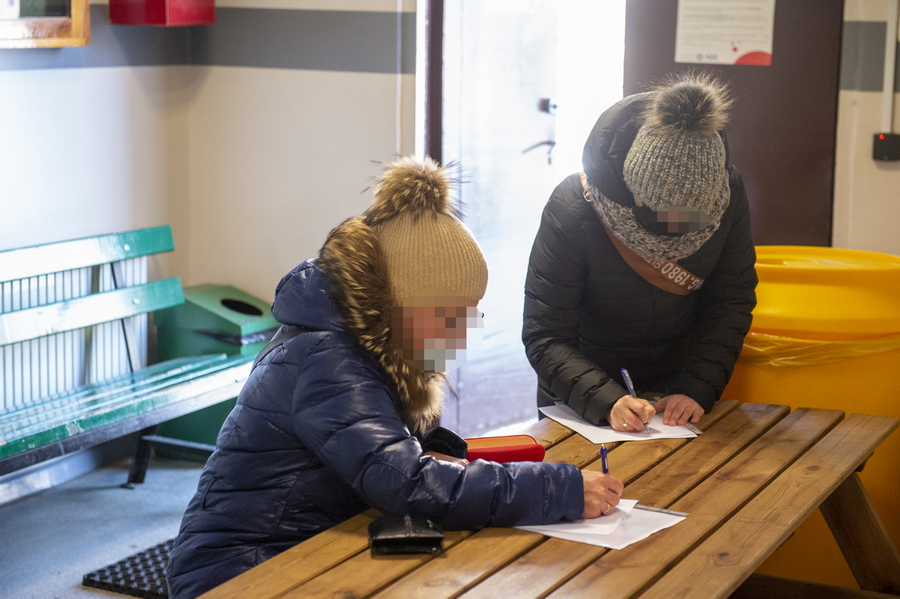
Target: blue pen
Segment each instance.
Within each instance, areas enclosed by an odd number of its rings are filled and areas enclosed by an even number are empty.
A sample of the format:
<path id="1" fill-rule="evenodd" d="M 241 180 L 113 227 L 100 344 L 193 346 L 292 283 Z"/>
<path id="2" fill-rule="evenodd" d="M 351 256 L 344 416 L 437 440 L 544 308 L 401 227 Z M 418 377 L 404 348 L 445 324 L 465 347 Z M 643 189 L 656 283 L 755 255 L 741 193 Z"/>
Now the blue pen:
<path id="1" fill-rule="evenodd" d="M 605 444 L 601 444 L 600 453 L 602 471 L 605 475 L 609 473 L 608 462 L 607 448 L 606 448 Z"/>
<path id="2" fill-rule="evenodd" d="M 622 368 L 621 371 L 624 381 L 628 390 L 632 397 L 637 398 L 633 382 L 626 368 Z M 644 421 L 644 431 L 647 431 L 648 423 Z"/>
<path id="3" fill-rule="evenodd" d="M 629 392 L 632 396 L 636 398 L 636 394 L 632 380 L 626 368 L 622 368 L 621 371 L 627 388 Z"/>

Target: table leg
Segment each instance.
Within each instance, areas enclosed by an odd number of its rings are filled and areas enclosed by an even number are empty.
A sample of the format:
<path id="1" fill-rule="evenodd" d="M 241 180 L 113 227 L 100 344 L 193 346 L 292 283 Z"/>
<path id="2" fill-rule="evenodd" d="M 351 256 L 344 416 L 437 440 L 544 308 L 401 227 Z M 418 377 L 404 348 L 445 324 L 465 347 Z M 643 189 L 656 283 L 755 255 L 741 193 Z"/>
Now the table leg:
<path id="1" fill-rule="evenodd" d="M 858 475 L 852 472 L 819 507 L 861 589 L 900 595 L 900 555 L 872 504 Z"/>
<path id="2" fill-rule="evenodd" d="M 767 599 L 893 599 L 894 595 L 808 582 L 758 574 L 752 574 L 728 599 L 757 599 L 763 597 Z"/>

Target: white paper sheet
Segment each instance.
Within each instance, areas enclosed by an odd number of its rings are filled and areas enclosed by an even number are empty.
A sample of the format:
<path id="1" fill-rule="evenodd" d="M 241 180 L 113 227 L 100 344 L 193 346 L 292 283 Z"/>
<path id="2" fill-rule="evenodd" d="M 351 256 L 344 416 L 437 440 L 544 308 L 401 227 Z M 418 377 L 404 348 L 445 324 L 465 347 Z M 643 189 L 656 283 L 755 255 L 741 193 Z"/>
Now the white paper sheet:
<path id="1" fill-rule="evenodd" d="M 526 527 L 517 527 L 527 530 L 558 538 L 614 549 L 622 549 L 659 531 L 672 526 L 684 520 L 686 516 L 654 511 L 639 509 L 630 509 L 610 534 L 600 534 L 593 532 L 591 526 L 592 520 L 586 520 L 549 525 Z M 628 500 L 622 500 L 621 504 Z"/>
<path id="2" fill-rule="evenodd" d="M 542 413 L 576 432 L 595 444 L 623 441 L 633 441 L 669 438 L 689 438 L 698 436 L 694 432 L 683 426 L 672 426 L 664 425 L 662 419 L 662 413 L 655 414 L 652 418 L 647 432 L 620 432 L 613 430 L 611 426 L 598 426 L 588 423 L 569 407 L 561 404 L 538 408 Z"/>
<path id="3" fill-rule="evenodd" d="M 638 502 L 634 500 L 622 499 L 610 514 L 596 518 L 569 522 L 569 521 L 546 525 L 523 526 L 518 528 L 551 536 L 557 533 L 610 535 L 627 516 Z"/>

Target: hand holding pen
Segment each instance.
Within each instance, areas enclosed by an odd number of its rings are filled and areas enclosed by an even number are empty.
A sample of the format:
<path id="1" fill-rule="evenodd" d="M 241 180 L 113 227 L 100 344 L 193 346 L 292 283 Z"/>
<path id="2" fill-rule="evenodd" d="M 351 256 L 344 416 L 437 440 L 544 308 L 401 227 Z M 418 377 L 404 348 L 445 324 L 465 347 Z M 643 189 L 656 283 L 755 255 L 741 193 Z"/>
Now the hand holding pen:
<path id="1" fill-rule="evenodd" d="M 609 474 L 606 446 L 602 444 L 600 453 L 602 473 L 585 467 L 581 472 L 583 478 L 584 494 L 584 510 L 581 518 L 587 519 L 611 514 L 619 502 L 624 486 L 622 482 Z"/>
<path id="2" fill-rule="evenodd" d="M 630 394 L 622 397 L 615 403 L 608 416 L 608 421 L 614 430 L 625 432 L 639 432 L 644 430 L 656 411 L 655 407 L 645 400 L 636 397 L 633 383 L 627 370 L 623 367 L 622 376 Z"/>

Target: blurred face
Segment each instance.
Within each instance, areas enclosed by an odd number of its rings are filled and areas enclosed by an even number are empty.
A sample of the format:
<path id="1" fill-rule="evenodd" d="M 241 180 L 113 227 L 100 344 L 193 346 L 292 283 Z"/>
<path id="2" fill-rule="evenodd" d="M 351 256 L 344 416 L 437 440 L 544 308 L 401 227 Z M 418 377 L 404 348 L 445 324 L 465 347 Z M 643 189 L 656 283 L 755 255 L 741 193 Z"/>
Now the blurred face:
<path id="1" fill-rule="evenodd" d="M 707 213 L 686 207 L 671 207 L 665 210 L 652 210 L 644 205 L 638 197 L 634 196 L 635 208 L 635 216 L 644 228 L 654 233 L 669 236 L 678 236 L 688 233 L 699 231 L 709 226 L 711 219 Z"/>
<path id="2" fill-rule="evenodd" d="M 425 292 L 404 300 L 401 306 L 395 309 L 392 318 L 392 345 L 409 365 L 424 372 L 434 372 L 451 370 L 459 366 L 480 343 L 483 333 L 483 315 L 477 310 L 477 302 L 438 290 L 431 292 Z"/>

